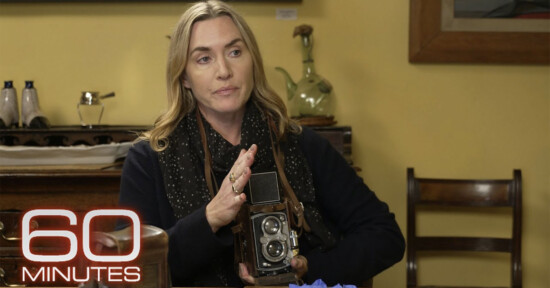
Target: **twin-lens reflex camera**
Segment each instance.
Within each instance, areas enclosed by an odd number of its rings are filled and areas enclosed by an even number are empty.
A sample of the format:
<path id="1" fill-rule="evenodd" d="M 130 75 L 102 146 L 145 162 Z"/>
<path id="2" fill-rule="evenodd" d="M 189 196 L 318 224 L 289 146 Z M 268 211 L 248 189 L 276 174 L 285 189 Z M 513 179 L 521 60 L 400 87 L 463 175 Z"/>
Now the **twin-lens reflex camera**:
<path id="1" fill-rule="evenodd" d="M 251 174 L 248 187 L 245 191 L 248 201 L 244 203 L 236 219 L 236 225 L 232 228 L 235 238 L 235 263 L 245 263 L 250 274 L 257 279 L 256 285 L 270 285 L 294 283 L 298 280 L 290 267 L 290 261 L 298 252 L 298 237 L 296 231 L 291 229 L 288 202 L 281 197 L 276 172 Z"/>

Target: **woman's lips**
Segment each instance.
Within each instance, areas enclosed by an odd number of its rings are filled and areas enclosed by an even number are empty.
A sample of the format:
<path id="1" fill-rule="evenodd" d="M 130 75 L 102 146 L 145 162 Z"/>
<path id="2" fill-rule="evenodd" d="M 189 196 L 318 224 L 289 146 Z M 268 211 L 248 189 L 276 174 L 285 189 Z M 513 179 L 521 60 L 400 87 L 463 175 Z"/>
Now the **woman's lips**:
<path id="1" fill-rule="evenodd" d="M 220 95 L 227 95 L 231 94 L 237 90 L 239 88 L 232 86 L 226 86 L 228 87 L 223 87 L 215 91 L 215 94 Z"/>

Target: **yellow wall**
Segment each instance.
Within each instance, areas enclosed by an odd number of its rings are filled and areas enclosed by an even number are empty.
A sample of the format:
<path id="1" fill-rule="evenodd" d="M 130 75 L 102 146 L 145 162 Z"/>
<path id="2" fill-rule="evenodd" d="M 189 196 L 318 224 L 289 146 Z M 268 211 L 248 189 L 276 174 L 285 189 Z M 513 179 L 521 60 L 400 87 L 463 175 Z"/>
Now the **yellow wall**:
<path id="1" fill-rule="evenodd" d="M 253 27 L 261 47 L 269 80 L 276 91 L 285 94 L 283 78 L 272 69 L 276 66 L 286 67 L 295 78 L 301 75 L 299 41 L 290 37 L 294 27 L 303 23 L 313 24 L 316 44 L 314 52 L 318 72 L 330 80 L 335 88 L 337 97 L 336 118 L 340 124 L 353 126 L 353 153 L 356 164 L 364 169 L 361 174 L 382 199 L 388 202 L 404 231 L 406 227 L 405 183 L 405 167 L 415 167 L 419 176 L 512 178 L 512 168 L 522 168 L 524 178 L 524 233 L 523 241 L 524 287 L 550 287 L 550 125 L 550 70 L 548 66 L 468 65 L 412 65 L 408 63 L 408 1 L 320 0 L 303 0 L 302 4 L 235 4 Z M 0 4 L 0 80 L 14 80 L 19 94 L 26 79 L 34 79 L 43 109 L 54 125 L 77 124 L 76 102 L 82 90 L 116 91 L 117 97 L 106 100 L 105 124 L 151 124 L 165 105 L 164 70 L 168 36 L 186 3 L 134 3 L 130 4 Z M 425 263 L 435 269 L 448 264 L 454 269 L 453 275 L 431 275 L 440 281 L 452 276 L 467 282 L 473 279 L 504 285 L 508 282 L 509 273 L 501 259 L 475 268 L 472 274 L 463 271 L 473 264 L 461 264 L 463 259 L 452 260 L 445 258 L 441 264 Z M 403 261 L 375 278 L 375 287 L 405 287 L 405 262 Z M 275 21 L 275 7 L 296 7 L 300 16 L 297 21 Z M 432 226 L 448 225 L 447 218 L 438 218 Z M 485 224 L 488 229 L 507 225 L 498 219 L 496 224 Z"/>

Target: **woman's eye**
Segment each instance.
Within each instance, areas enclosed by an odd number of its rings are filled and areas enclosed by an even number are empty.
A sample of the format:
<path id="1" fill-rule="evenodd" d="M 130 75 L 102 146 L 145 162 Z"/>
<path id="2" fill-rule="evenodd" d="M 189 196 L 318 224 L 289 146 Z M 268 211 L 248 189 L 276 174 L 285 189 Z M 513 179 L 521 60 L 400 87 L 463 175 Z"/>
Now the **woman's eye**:
<path id="1" fill-rule="evenodd" d="M 208 62 L 210 58 L 207 56 L 203 56 L 205 57 L 200 57 L 197 61 L 197 63 L 201 64 L 205 63 L 209 63 Z"/>
<path id="2" fill-rule="evenodd" d="M 240 56 L 242 52 L 240 51 L 242 50 L 237 49 L 236 50 L 232 50 L 230 53 L 230 56 L 237 57 L 235 56 Z"/>

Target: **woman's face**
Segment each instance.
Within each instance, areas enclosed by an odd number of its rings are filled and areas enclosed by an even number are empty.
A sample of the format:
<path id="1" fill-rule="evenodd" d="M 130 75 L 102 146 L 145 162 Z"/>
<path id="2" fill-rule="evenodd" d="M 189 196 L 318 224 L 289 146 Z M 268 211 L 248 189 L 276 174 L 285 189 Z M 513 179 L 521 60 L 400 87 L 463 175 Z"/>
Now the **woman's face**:
<path id="1" fill-rule="evenodd" d="M 251 55 L 236 26 L 228 16 L 223 16 L 193 23 L 189 46 L 188 61 L 185 68 L 184 81 L 184 86 L 192 90 L 201 111 L 207 118 L 214 117 L 221 119 L 244 113 L 245 105 L 249 98 L 253 87 L 253 63 Z"/>

